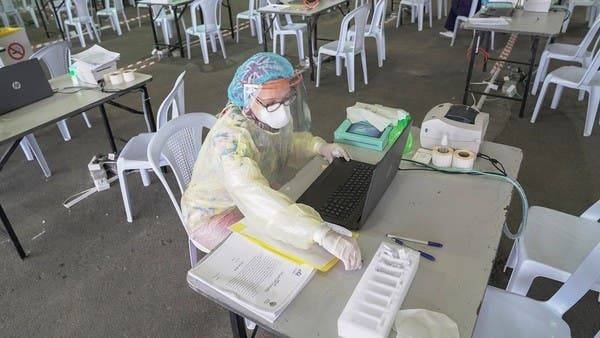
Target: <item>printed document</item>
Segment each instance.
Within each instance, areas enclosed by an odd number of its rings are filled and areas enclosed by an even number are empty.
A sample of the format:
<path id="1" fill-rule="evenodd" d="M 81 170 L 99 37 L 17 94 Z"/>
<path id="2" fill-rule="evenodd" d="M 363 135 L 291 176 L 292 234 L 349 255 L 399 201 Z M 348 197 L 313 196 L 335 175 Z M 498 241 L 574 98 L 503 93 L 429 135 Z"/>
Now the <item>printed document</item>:
<path id="1" fill-rule="evenodd" d="M 314 275 L 314 269 L 304 265 L 297 265 L 267 250 L 236 233 L 232 233 L 225 241 L 195 267 L 188 272 L 190 279 L 208 286 L 243 306 L 250 311 L 270 322 L 274 322 Z"/>

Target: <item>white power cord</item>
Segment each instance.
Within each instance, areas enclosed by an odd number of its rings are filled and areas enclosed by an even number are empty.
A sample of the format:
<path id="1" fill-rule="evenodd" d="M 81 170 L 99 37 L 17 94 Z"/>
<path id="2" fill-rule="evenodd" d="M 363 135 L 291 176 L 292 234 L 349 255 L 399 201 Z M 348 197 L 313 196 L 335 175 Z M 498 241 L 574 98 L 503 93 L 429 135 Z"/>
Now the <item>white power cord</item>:
<path id="1" fill-rule="evenodd" d="M 63 202 L 63 206 L 68 209 L 69 209 L 76 204 L 95 193 L 99 191 L 96 187 L 92 187 L 81 192 L 75 194 L 69 197 Z M 114 176 L 107 180 L 109 184 L 117 180 L 119 176 Z"/>
<path id="2" fill-rule="evenodd" d="M 65 199 L 63 206 L 68 209 L 69 209 L 76 204 L 80 202 L 86 198 L 92 195 L 98 191 L 97 187 L 93 187 L 77 193 Z M 113 171 L 115 170 L 109 169 L 113 172 L 114 176 L 110 177 L 107 181 L 109 185 L 114 181 L 118 180 L 118 175 Z M 139 170 L 126 171 L 125 176 L 135 172 L 139 172 Z M 113 162 L 115 161 L 108 161 L 105 163 Z"/>

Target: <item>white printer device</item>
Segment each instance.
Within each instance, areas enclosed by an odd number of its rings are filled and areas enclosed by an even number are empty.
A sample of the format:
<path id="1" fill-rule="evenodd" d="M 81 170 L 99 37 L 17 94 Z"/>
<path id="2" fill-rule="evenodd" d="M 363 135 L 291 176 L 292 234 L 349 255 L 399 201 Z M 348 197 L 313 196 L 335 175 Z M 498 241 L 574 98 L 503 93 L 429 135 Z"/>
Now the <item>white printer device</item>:
<path id="1" fill-rule="evenodd" d="M 529 12 L 536 12 L 545 13 L 549 12 L 551 5 L 552 1 L 550 0 L 526 0 L 523 6 L 523 10 Z"/>
<path id="2" fill-rule="evenodd" d="M 482 113 L 471 107 L 464 105 L 447 103 L 443 103 L 435 106 L 427 113 L 421 126 L 420 137 L 421 146 L 425 148 L 432 149 L 433 147 L 442 145 L 442 140 L 445 136 L 448 142 L 447 146 L 457 149 L 467 149 L 477 154 L 484 137 L 489 121 L 489 114 Z"/>

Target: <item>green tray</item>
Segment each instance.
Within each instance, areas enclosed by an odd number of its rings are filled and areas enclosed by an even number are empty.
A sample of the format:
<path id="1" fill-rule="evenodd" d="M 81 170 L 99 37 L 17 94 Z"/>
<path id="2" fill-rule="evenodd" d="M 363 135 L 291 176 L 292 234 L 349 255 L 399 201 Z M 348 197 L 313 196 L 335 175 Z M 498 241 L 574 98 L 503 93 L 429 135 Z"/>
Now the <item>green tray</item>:
<path id="1" fill-rule="evenodd" d="M 381 135 L 377 138 L 369 136 L 352 133 L 347 131 L 352 124 L 347 118 L 340 125 L 334 132 L 334 138 L 335 142 L 343 143 L 348 144 L 359 147 L 381 151 L 385 148 L 388 143 L 389 135 L 392 128 L 389 126 L 383 131 Z"/>

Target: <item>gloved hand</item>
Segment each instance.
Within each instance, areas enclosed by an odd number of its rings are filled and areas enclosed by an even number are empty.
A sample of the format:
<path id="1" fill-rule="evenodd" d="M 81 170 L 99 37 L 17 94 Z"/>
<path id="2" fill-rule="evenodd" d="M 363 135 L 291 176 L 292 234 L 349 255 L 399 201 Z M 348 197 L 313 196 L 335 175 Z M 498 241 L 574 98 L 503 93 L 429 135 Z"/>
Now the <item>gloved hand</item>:
<path id="1" fill-rule="evenodd" d="M 339 258 L 344 264 L 345 270 L 356 270 L 362 268 L 362 261 L 360 249 L 357 242 L 354 238 L 342 235 L 330 230 L 314 239 L 315 241 L 331 254 Z"/>
<path id="2" fill-rule="evenodd" d="M 343 157 L 346 161 L 350 161 L 350 157 L 346 151 L 343 147 L 336 143 L 320 143 L 316 151 L 327 159 L 329 163 L 333 162 L 333 159 Z"/>

